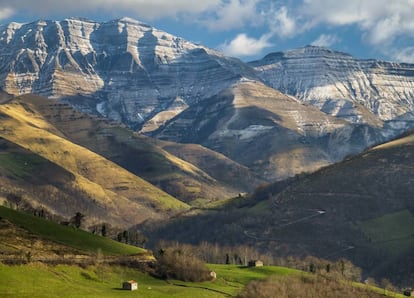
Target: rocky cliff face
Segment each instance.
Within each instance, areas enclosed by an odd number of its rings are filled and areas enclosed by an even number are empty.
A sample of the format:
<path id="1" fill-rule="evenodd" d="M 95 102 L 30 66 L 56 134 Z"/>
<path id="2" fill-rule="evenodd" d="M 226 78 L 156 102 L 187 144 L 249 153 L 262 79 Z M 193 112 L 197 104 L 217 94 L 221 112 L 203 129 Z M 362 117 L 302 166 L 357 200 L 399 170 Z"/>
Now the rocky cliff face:
<path id="1" fill-rule="evenodd" d="M 53 97 L 63 97 L 85 110 L 96 111 L 110 118 L 141 128 L 145 122 L 150 121 L 144 131 L 151 131 L 183 110 L 189 105 L 215 94 L 243 76 L 254 77 L 254 71 L 236 59 L 226 57 L 215 51 L 189 42 L 134 20 L 125 18 L 104 23 L 72 18 L 62 21 L 40 21 L 28 24 L 12 23 L 0 28 L 0 89 L 13 94 L 33 93 Z"/>
<path id="2" fill-rule="evenodd" d="M 397 122 L 405 129 L 405 124 L 411 127 L 410 121 L 414 120 L 411 113 L 414 109 L 414 65 L 385 62 L 374 60 L 358 60 L 347 54 L 342 53 L 319 47 L 308 46 L 306 47 L 281 53 L 270 54 L 261 60 L 249 63 L 258 71 L 259 76 L 270 86 L 283 92 L 294 96 L 313 105 L 325 113 L 348 121 L 352 123 L 366 123 L 373 126 L 382 126 L 381 122 Z"/>
<path id="3" fill-rule="evenodd" d="M 349 154 L 360 152 L 372 144 L 382 141 L 382 136 L 379 129 L 363 124 L 352 124 L 344 120 L 325 114 L 314 107 L 301 102 L 259 82 L 253 81 L 241 81 L 209 99 L 189 108 L 152 134 L 158 138 L 187 143 L 198 143 L 221 153 L 253 170 L 261 177 L 271 180 L 278 180 L 304 172 L 310 172 L 332 163 L 340 160 Z"/>

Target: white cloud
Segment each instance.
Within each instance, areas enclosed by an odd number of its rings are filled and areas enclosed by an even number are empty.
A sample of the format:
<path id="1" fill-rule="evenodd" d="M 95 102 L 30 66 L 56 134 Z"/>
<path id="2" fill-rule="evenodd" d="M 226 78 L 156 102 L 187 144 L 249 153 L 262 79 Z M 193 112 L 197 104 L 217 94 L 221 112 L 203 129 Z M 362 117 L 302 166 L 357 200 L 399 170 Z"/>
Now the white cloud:
<path id="1" fill-rule="evenodd" d="M 319 0 L 304 0 L 303 4 L 300 9 L 300 13 L 310 20 L 309 27 L 321 24 L 327 24 L 335 26 L 352 25 L 357 25 L 365 36 L 367 41 L 372 44 L 377 45 L 385 43 L 390 43 L 400 36 L 405 35 L 414 36 L 414 1 L 410 0 L 351 0 L 343 1 Z"/>
<path id="2" fill-rule="evenodd" d="M 116 17 L 127 15 L 144 20 L 150 20 L 165 17 L 174 17 L 178 19 L 200 24 L 212 30 L 230 30 L 251 27 L 267 27 L 267 31 L 270 31 L 279 36 L 284 37 L 292 35 L 296 28 L 295 20 L 288 12 L 288 8 L 284 6 L 280 7 L 270 0 L 205 0 L 201 1 L 189 0 L 95 0 L 80 0 L 62 1 L 40 0 L 33 1 L 21 0 L 1 0 L 1 6 L 10 7 L 10 11 L 14 11 L 39 18 L 50 18 L 50 15 L 85 16 L 96 13 L 96 11 L 112 14 Z M 4 18 L 11 16 L 7 14 Z"/>
<path id="3" fill-rule="evenodd" d="M 296 23 L 294 18 L 289 16 L 287 7 L 284 6 L 274 12 L 274 20 L 270 19 L 271 30 L 276 34 L 282 37 L 285 37 L 294 36 L 297 29 L 296 27 Z"/>
<path id="4" fill-rule="evenodd" d="M 226 55 L 233 56 L 239 56 L 237 57 L 246 56 L 251 56 L 256 55 L 262 52 L 266 48 L 267 48 L 273 45 L 269 41 L 270 35 L 266 34 L 261 37 L 257 39 L 250 37 L 243 33 L 236 36 L 232 41 L 224 43 L 220 46 L 220 50 L 224 52 Z"/>
<path id="5" fill-rule="evenodd" d="M 257 16 L 257 6 L 260 0 L 230 0 L 228 1 L 223 1 L 215 10 L 208 14 L 206 19 L 202 21 L 205 26 L 213 30 L 226 30 L 243 27 L 247 23 L 255 23 Z"/>
<path id="6" fill-rule="evenodd" d="M 6 7 L 4 8 L 0 8 L 0 20 L 5 19 L 11 17 L 14 13 L 13 9 L 9 8 L 10 7 Z"/>
<path id="7" fill-rule="evenodd" d="M 198 14 L 216 8 L 221 4 L 223 0 L 205 0 L 201 1 L 187 0 L 150 0 L 86 0 L 57 1 L 43 0 L 30 1 L 24 0 L 2 0 L 2 6 L 9 7 L 16 11 L 24 11 L 41 17 L 53 13 L 73 13 L 92 12 L 97 10 L 116 13 L 123 13 L 134 14 L 143 19 L 150 19 L 168 16 L 175 16 L 182 13 Z"/>
<path id="8" fill-rule="evenodd" d="M 402 62 L 410 63 L 414 63 L 414 45 L 413 47 L 409 47 L 398 50 L 393 50 L 392 57 L 396 60 Z"/>
<path id="9" fill-rule="evenodd" d="M 328 34 L 321 34 L 316 40 L 311 43 L 311 45 L 315 46 L 326 47 L 330 47 L 339 41 L 339 39 L 336 35 Z"/>

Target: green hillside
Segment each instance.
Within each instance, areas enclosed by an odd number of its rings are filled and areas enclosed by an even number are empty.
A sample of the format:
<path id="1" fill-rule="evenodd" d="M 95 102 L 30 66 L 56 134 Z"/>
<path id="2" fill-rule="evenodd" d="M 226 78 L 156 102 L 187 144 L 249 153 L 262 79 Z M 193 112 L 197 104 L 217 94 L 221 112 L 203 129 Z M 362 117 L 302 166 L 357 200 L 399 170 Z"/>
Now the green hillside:
<path id="1" fill-rule="evenodd" d="M 379 280 L 386 278 L 401 286 L 410 286 L 414 281 L 414 236 L 414 201 L 412 197 L 414 190 L 414 135 L 412 134 L 394 141 L 371 149 L 357 156 L 347 159 L 340 163 L 322 169 L 312 174 L 298 176 L 285 183 L 279 183 L 259 188 L 251 198 L 239 198 L 221 210 L 205 210 L 194 215 L 172 221 L 149 231 L 153 237 L 196 243 L 204 241 L 217 242 L 223 245 L 234 245 L 247 244 L 276 256 L 302 256 L 311 255 L 327 259 L 334 259 L 346 258 L 364 269 L 364 276 L 371 276 Z M 205 233 L 198 233 L 201 229 Z"/>
<path id="2" fill-rule="evenodd" d="M 99 250 L 106 255 L 118 255 L 141 254 L 146 253 L 145 250 L 134 246 L 128 245 L 103 237 L 70 227 L 60 225 L 48 220 L 0 206 L 0 218 L 5 219 L 17 226 L 22 228 L 39 237 L 45 239 L 73 248 L 82 252 L 91 253 L 95 253 Z M 2 240 L 3 243 L 10 241 L 7 238 Z"/>
<path id="3" fill-rule="evenodd" d="M 213 281 L 200 283 L 189 283 L 172 280 L 168 281 L 157 279 L 135 269 L 123 267 L 95 266 L 84 268 L 66 265 L 46 266 L 39 263 L 34 263 L 29 265 L 19 266 L 12 266 L 0 265 L 0 297 L 138 297 L 155 298 L 172 297 L 183 298 L 204 297 L 208 298 L 233 297 L 240 293 L 247 284 L 252 281 L 271 277 L 278 280 L 287 276 L 292 277 L 293 281 L 301 282 L 303 276 L 300 272 L 279 267 L 247 268 L 224 265 L 209 265 L 209 267 L 217 273 L 217 279 Z M 349 287 L 351 296 L 365 293 L 365 297 L 383 297 L 384 290 L 375 288 L 369 288 L 359 283 Z M 138 281 L 138 291 L 121 291 L 121 282 L 132 279 Z M 387 296 L 396 297 L 405 297 L 388 291 Z M 281 293 L 280 297 L 288 297 Z M 323 288 L 323 283 L 317 285 Z M 358 292 L 362 289 L 368 292 Z"/>
<path id="4" fill-rule="evenodd" d="M 131 260 L 154 261 L 151 255 L 143 249 L 123 244 L 70 227 L 62 226 L 44 219 L 9 209 L 4 207 L 0 207 L 0 281 L 0 297 L 149 297 L 233 297 L 241 293 L 250 282 L 272 278 L 273 282 L 286 283 L 285 277 L 298 284 L 310 284 L 308 280 L 312 280 L 313 287 L 321 288 L 325 286 L 325 276 L 316 278 L 308 273 L 298 270 L 274 266 L 252 267 L 246 267 L 234 265 L 218 265 L 208 264 L 208 268 L 217 274 L 217 278 L 211 281 L 194 283 L 175 280 L 165 280 L 156 278 L 144 270 L 112 264 L 116 258 L 123 261 L 127 257 Z M 381 297 L 374 293 L 383 290 L 369 287 L 361 284 L 348 284 L 346 290 L 355 293 L 371 293 L 369 297 Z M 131 292 L 121 290 L 121 282 L 133 279 L 139 282 L 139 291 Z M 17 262 L 20 252 L 24 252 L 24 262 Z M 62 256 L 76 254 L 76 259 L 70 259 Z M 53 253 L 60 256 L 60 261 L 50 257 Z M 85 262 L 88 254 L 93 262 Z M 102 258 L 98 258 L 99 252 L 103 254 Z M 337 285 L 341 285 L 342 281 L 336 281 Z M 394 297 L 398 297 L 393 293 L 389 292 Z M 83 256 L 81 263 L 78 259 Z M 40 255 L 44 261 L 38 259 Z M 5 265 L 10 263 L 14 265 Z"/>
<path id="5" fill-rule="evenodd" d="M 177 297 L 181 298 L 190 297 L 231 297 L 238 293 L 249 281 L 274 275 L 278 276 L 286 274 L 289 270 L 269 267 L 262 270 L 254 270 L 246 268 L 230 267 L 211 265 L 211 269 L 217 271 L 218 277 L 216 281 L 199 283 L 189 283 L 171 280 L 167 282 L 153 277 L 147 274 L 134 269 L 122 267 L 94 266 L 85 269 L 74 266 L 61 265 L 53 267 L 37 264 L 33 264 L 22 266 L 6 266 L 0 264 L 0 297 L 105 297 Z M 138 281 L 139 288 L 137 292 L 120 291 L 122 281 L 131 279 Z"/>

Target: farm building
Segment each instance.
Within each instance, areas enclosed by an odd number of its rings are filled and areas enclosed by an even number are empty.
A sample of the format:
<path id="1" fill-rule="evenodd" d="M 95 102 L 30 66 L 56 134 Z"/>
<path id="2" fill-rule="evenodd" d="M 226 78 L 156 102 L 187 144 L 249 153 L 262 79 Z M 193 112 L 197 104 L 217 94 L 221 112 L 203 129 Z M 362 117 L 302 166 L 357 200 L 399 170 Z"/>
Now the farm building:
<path id="1" fill-rule="evenodd" d="M 263 266 L 263 262 L 259 260 L 250 260 L 248 263 L 248 267 L 259 267 Z"/>
<path id="2" fill-rule="evenodd" d="M 137 282 L 133 280 L 128 280 L 130 281 L 123 282 L 122 287 L 123 290 L 127 290 L 131 291 L 139 289 L 138 288 L 138 284 Z"/>

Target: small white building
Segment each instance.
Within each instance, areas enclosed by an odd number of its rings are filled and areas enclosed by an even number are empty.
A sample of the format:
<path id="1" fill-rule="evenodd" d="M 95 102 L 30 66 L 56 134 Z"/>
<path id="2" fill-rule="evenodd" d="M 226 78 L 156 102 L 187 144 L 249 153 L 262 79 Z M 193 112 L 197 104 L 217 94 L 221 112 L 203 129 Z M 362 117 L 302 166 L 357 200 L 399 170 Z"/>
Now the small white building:
<path id="1" fill-rule="evenodd" d="M 133 291 L 138 289 L 138 284 L 137 282 L 133 280 L 128 280 L 130 281 L 123 282 L 122 287 L 123 290 L 126 290 Z"/>

